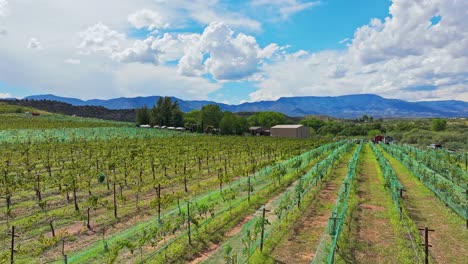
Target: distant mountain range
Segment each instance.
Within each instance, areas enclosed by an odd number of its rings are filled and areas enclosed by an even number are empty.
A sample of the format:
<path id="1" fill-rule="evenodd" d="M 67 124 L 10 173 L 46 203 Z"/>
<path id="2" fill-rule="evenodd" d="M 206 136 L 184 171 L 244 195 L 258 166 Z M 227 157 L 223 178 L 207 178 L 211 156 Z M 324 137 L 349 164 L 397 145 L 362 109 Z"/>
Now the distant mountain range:
<path id="1" fill-rule="evenodd" d="M 324 115 L 340 118 L 353 118 L 360 117 L 365 114 L 377 118 L 418 117 L 468 117 L 468 102 L 452 100 L 444 101 L 431 101 L 411 102 L 395 99 L 387 99 L 377 95 L 369 94 L 358 94 L 356 95 L 350 95 L 331 97 L 318 97 L 314 96 L 296 97 L 283 97 L 275 101 L 263 101 L 231 105 L 208 101 L 183 100 L 178 98 L 172 97 L 173 100 L 177 100 L 182 111 L 187 112 L 196 109 L 201 109 L 202 106 L 210 104 L 218 104 L 224 111 L 241 112 L 276 111 L 291 116 Z M 23 99 L 34 100 L 48 100 L 68 103 L 72 105 L 79 106 L 91 105 L 92 106 L 102 106 L 109 109 L 130 109 L 139 108 L 145 105 L 151 108 L 160 96 L 139 97 L 131 98 L 118 98 L 106 100 L 95 99 L 86 101 L 81 99 L 61 97 L 48 94 L 50 95 L 41 95 L 29 96 Z"/>

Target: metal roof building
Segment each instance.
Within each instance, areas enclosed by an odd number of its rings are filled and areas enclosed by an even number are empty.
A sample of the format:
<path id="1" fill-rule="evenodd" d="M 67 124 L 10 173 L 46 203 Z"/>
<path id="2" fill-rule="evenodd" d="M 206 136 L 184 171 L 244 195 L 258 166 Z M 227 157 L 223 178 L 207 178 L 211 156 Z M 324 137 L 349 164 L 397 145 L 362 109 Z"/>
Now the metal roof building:
<path id="1" fill-rule="evenodd" d="M 310 138 L 310 129 L 307 127 L 303 125 L 276 125 L 270 129 L 271 133 L 271 136 L 278 137 L 301 138 Z"/>

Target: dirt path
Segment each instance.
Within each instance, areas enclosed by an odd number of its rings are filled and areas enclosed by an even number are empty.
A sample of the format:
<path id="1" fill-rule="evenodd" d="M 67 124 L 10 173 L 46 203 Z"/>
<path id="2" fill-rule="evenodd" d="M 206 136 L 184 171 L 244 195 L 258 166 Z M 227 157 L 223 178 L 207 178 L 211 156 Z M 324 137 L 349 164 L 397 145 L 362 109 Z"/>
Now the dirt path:
<path id="1" fill-rule="evenodd" d="M 384 181 L 379 169 L 376 158 L 368 144 L 363 147 L 358 167 L 358 180 L 357 185 L 358 205 L 352 216 L 353 220 L 351 226 L 349 248 L 342 251 L 347 253 L 341 255 L 346 263 L 399 263 L 397 258 L 398 254 L 398 248 L 396 245 L 396 234 L 393 229 L 389 218 L 390 210 L 394 210 L 391 198 L 389 192 L 384 189 Z"/>
<path id="2" fill-rule="evenodd" d="M 401 163 L 383 151 L 384 155 L 390 163 L 397 174 L 400 181 L 406 190 L 404 194 L 406 205 L 412 219 L 419 228 L 428 227 L 437 231 L 429 233 L 429 237 L 431 246 L 430 252 L 436 263 L 466 263 L 468 254 L 468 231 L 465 226 L 466 222 L 454 213 L 439 200 L 433 192 L 428 189 Z"/>
<path id="3" fill-rule="evenodd" d="M 345 154 L 338 163 L 337 167 L 333 169 L 330 175 L 330 179 L 314 199 L 312 203 L 309 207 L 304 209 L 304 212 L 290 231 L 275 248 L 271 254 L 277 263 L 311 263 L 316 248 L 320 240 L 320 238 L 327 224 L 331 209 L 336 202 L 337 194 L 342 182 L 346 175 L 347 171 L 347 163 L 351 158 L 353 151 Z"/>

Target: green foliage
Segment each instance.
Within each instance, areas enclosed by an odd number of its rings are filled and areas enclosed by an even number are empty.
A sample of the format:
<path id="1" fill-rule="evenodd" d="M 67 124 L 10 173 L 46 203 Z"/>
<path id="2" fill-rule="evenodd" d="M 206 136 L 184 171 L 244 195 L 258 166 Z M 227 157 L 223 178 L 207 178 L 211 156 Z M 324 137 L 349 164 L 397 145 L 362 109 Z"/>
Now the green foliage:
<path id="1" fill-rule="evenodd" d="M 106 176 L 105 173 L 101 172 L 98 177 L 98 181 L 99 183 L 103 183 L 105 179 Z"/>
<path id="2" fill-rule="evenodd" d="M 201 110 L 201 120 L 203 125 L 203 129 L 205 129 L 209 126 L 213 126 L 214 128 L 218 128 L 221 120 L 223 117 L 223 113 L 221 109 L 218 105 L 214 104 L 208 104 L 210 105 L 203 106 Z"/>
<path id="3" fill-rule="evenodd" d="M 268 111 L 264 112 L 258 112 L 248 118 L 247 120 L 250 126 L 259 126 L 267 128 L 270 128 L 276 125 L 283 124 L 286 122 L 286 118 L 284 114 L 277 112 Z"/>
<path id="4" fill-rule="evenodd" d="M 235 255 L 231 254 L 233 253 L 233 249 L 230 245 L 226 245 L 226 247 L 224 249 L 224 259 L 226 264 L 233 264 L 237 263 L 237 261 Z"/>
<path id="5" fill-rule="evenodd" d="M 197 130 L 197 132 L 203 132 L 201 130 L 201 112 L 198 110 L 193 110 L 189 112 L 184 114 L 184 126 L 189 129 Z M 200 130 L 198 131 L 198 128 L 200 128 Z"/>
<path id="6" fill-rule="evenodd" d="M 0 114 L 15 113 L 20 113 L 37 111 L 37 110 L 30 107 L 22 107 L 10 104 L 4 103 L 5 102 L 0 102 Z"/>
<path id="7" fill-rule="evenodd" d="M 129 127 L 134 125 L 130 123 L 103 120 L 90 118 L 74 117 L 62 115 L 50 114 L 42 114 L 39 116 L 34 117 L 29 114 L 15 114 L 11 113 L 2 115 L 0 111 L 0 130 L 27 129 L 32 129 L 36 130 L 56 128 L 87 128 L 110 127 Z"/>
<path id="8" fill-rule="evenodd" d="M 433 119 L 432 122 L 432 130 L 435 131 L 444 131 L 446 129 L 447 125 L 447 121 L 443 119 Z"/>
<path id="9" fill-rule="evenodd" d="M 221 130 L 221 134 L 226 135 L 242 135 L 242 133 L 248 129 L 247 122 L 244 118 L 236 115 L 230 112 L 225 111 L 227 112 L 224 112 L 223 117 L 220 122 L 219 127 Z"/>
<path id="10" fill-rule="evenodd" d="M 150 124 L 150 111 L 146 105 L 145 106 L 141 108 L 136 110 L 136 123 L 139 125 Z"/>
<path id="11" fill-rule="evenodd" d="M 394 145 L 389 145 L 383 144 L 382 147 L 392 156 L 400 161 L 427 187 L 431 190 L 455 212 L 465 219 L 468 219 L 468 212 L 465 210 L 467 201 L 463 197 L 465 192 L 464 188 L 466 183 L 466 178 L 461 181 L 456 179 L 454 175 L 445 175 L 445 177 L 438 173 L 419 161 L 406 153 L 408 149 Z M 419 159 L 425 158 L 422 153 L 419 153 Z M 462 172 L 459 177 L 464 177 Z"/>
<path id="12" fill-rule="evenodd" d="M 368 130 L 367 135 L 372 138 L 378 135 L 381 135 L 382 133 L 381 131 L 377 129 L 374 129 L 369 131 Z"/>
<path id="13" fill-rule="evenodd" d="M 307 117 L 303 118 L 299 123 L 314 129 L 314 131 L 316 131 L 320 129 L 321 127 L 325 125 L 325 121 L 322 120 L 312 116 L 313 117 Z"/>
<path id="14" fill-rule="evenodd" d="M 183 118 L 183 114 L 179 107 L 179 105 L 177 101 L 172 102 L 171 97 L 160 97 L 152 109 L 150 119 L 152 125 L 167 126 L 183 126 L 184 124 Z"/>

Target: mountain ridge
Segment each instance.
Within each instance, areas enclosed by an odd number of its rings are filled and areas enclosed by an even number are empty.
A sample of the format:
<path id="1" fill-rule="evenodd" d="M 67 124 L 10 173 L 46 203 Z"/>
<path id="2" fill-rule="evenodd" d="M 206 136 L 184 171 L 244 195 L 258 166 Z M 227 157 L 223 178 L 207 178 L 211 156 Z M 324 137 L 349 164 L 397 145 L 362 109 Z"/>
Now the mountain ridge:
<path id="1" fill-rule="evenodd" d="M 313 96 L 281 97 L 277 100 L 273 101 L 268 101 L 248 102 L 236 105 L 225 104 L 207 100 L 185 100 L 174 97 L 172 99 L 178 101 L 182 111 L 187 112 L 198 109 L 208 104 L 218 104 L 223 111 L 240 112 L 276 111 L 291 116 L 326 115 L 341 118 L 353 118 L 360 117 L 365 114 L 380 118 L 419 117 L 464 117 L 468 116 L 468 102 L 456 100 L 426 101 L 410 102 L 399 99 L 389 99 L 373 94 L 351 94 L 353 95 L 333 96 Z M 22 98 L 30 100 L 47 100 L 63 102 L 78 106 L 102 106 L 109 109 L 130 109 L 139 108 L 145 105 L 151 108 L 161 96 L 142 96 L 130 98 L 126 97 L 122 97 L 109 99 L 98 99 L 84 100 L 76 98 L 56 96 L 52 94 L 46 94 L 44 95 L 35 95 Z"/>

